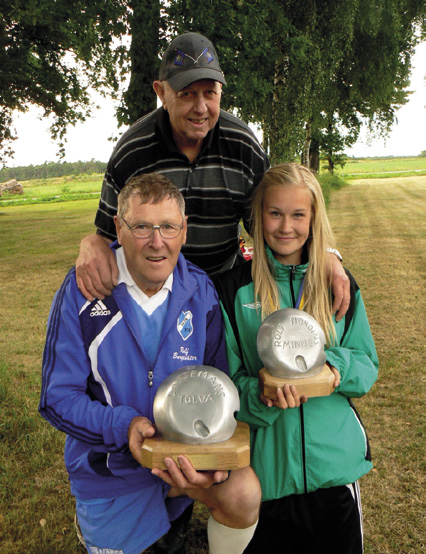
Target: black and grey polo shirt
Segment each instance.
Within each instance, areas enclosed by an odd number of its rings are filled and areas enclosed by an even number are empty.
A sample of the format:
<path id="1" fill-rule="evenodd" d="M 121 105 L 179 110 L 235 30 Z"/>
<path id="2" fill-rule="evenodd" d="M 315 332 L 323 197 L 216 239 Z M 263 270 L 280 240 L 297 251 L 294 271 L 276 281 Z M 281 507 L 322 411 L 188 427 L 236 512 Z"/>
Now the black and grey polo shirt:
<path id="1" fill-rule="evenodd" d="M 116 236 L 113 218 L 117 210 L 117 196 L 129 179 L 138 174 L 156 172 L 163 174 L 176 184 L 185 198 L 188 221 L 187 241 L 182 250 L 185 257 L 213 276 L 232 266 L 239 251 L 239 224 L 242 219 L 246 222 L 249 208 L 249 201 L 255 175 L 263 174 L 269 166 L 268 158 L 250 128 L 236 117 L 221 110 L 218 122 L 205 138 L 202 150 L 196 160 L 192 162 L 178 150 L 174 142 L 168 114 L 162 107 L 137 121 L 127 130 L 118 143 L 108 164 L 103 183 L 101 197 L 95 221 L 99 233 L 113 240 Z"/>

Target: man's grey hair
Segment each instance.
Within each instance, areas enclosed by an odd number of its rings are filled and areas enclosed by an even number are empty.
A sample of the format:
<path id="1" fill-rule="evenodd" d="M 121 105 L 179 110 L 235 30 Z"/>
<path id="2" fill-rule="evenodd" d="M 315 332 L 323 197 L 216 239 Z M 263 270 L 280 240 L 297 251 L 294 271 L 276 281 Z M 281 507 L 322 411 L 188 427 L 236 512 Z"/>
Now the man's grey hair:
<path id="1" fill-rule="evenodd" d="M 185 218 L 185 201 L 183 196 L 175 184 L 167 177 L 158 173 L 150 173 L 148 174 L 143 174 L 132 177 L 121 191 L 118 197 L 118 207 L 117 214 L 119 218 L 123 218 L 127 213 L 129 206 L 129 199 L 132 197 L 139 197 L 141 204 L 149 203 L 156 204 L 166 200 L 176 200 L 183 219 Z"/>

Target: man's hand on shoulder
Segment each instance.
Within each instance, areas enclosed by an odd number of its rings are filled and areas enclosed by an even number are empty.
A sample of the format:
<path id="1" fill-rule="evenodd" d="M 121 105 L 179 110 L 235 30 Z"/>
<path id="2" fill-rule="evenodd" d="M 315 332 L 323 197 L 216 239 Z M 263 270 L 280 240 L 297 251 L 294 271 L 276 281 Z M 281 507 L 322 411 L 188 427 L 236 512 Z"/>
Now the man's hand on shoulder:
<path id="1" fill-rule="evenodd" d="M 330 261 L 330 267 L 334 300 L 332 308 L 332 314 L 336 313 L 336 322 L 342 319 L 347 311 L 350 303 L 350 281 L 340 261 L 335 254 L 329 252 L 328 256 Z"/>
<path id="2" fill-rule="evenodd" d="M 77 284 L 82 294 L 89 302 L 95 298 L 102 299 L 106 296 L 110 295 L 118 280 L 118 269 L 115 257 L 109 246 L 111 242 L 106 238 L 99 235 L 93 234 L 84 238 L 81 242 L 79 255 L 76 262 L 76 270 Z"/>

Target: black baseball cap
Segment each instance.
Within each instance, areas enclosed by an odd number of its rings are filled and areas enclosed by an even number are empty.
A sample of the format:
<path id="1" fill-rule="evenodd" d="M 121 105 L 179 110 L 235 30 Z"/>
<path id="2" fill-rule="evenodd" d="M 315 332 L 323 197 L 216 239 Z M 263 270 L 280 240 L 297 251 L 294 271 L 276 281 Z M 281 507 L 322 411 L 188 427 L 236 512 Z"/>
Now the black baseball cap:
<path id="1" fill-rule="evenodd" d="M 226 85 L 224 76 L 220 67 L 216 51 L 211 41 L 202 35 L 194 32 L 186 32 L 173 40 L 168 47 L 162 59 L 159 72 L 159 79 L 162 81 L 166 80 L 175 91 L 180 91 L 192 83 L 202 79 L 211 79 Z"/>

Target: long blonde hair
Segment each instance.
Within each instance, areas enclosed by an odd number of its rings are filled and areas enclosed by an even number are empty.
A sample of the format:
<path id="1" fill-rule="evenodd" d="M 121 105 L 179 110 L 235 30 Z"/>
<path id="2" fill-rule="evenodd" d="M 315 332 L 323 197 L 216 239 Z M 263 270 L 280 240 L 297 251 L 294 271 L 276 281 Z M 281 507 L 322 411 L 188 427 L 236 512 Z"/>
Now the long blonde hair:
<path id="1" fill-rule="evenodd" d="M 329 275 L 326 247 L 334 247 L 334 239 L 327 215 L 321 187 L 313 173 L 304 166 L 294 163 L 284 163 L 268 169 L 255 191 L 252 204 L 251 217 L 252 225 L 251 232 L 253 239 L 253 253 L 252 271 L 255 299 L 260 301 L 262 319 L 280 308 L 280 294 L 276 282 L 273 268 L 269 261 L 266 253 L 263 226 L 263 207 L 265 192 L 270 186 L 295 187 L 301 187 L 308 191 L 311 203 L 311 211 L 310 234 L 306 244 L 309 260 L 309 265 L 306 273 L 304 287 L 304 310 L 315 318 L 321 326 L 326 336 L 328 345 L 335 341 L 335 333 L 331 309 L 331 279 Z"/>

